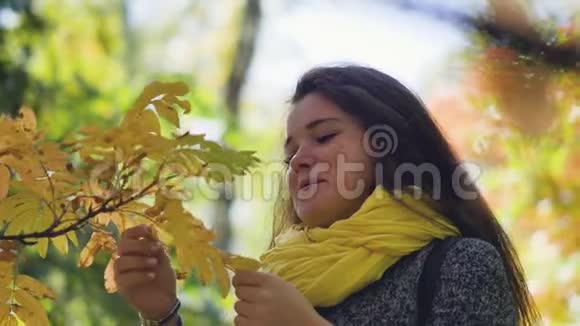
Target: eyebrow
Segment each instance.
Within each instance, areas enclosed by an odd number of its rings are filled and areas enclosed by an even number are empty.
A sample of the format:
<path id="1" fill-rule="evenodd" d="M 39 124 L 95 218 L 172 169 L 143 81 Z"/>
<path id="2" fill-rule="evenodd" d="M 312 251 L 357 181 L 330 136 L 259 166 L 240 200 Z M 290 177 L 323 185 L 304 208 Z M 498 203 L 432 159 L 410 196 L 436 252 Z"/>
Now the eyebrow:
<path id="1" fill-rule="evenodd" d="M 321 119 L 316 119 L 311 121 L 305 125 L 306 129 L 312 129 L 321 124 L 328 121 L 339 121 L 339 119 L 337 118 L 319 118 Z M 292 139 L 292 137 L 288 137 L 285 141 L 284 144 L 284 148 L 286 148 Z"/>

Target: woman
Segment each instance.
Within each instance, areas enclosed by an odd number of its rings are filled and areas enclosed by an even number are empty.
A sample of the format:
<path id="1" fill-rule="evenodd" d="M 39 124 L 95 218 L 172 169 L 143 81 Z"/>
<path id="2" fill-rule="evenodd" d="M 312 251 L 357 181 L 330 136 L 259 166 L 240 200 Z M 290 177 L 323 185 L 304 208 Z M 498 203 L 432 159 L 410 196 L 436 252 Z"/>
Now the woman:
<path id="1" fill-rule="evenodd" d="M 236 272 L 232 281 L 239 301 L 235 305 L 235 325 L 497 325 L 533 325 L 540 318 L 525 283 L 523 272 L 513 246 L 474 184 L 469 181 L 463 168 L 422 103 L 406 88 L 394 79 L 374 69 L 360 66 L 318 67 L 306 73 L 297 84 L 288 118 L 284 146 L 287 166 L 286 181 L 278 202 L 271 247 L 261 258 L 265 270 L 258 272 Z M 167 325 L 177 325 L 176 300 L 174 274 L 163 251 L 151 241 L 136 240 L 149 234 L 147 227 L 141 226 L 125 231 L 120 242 L 115 274 L 120 291 L 145 319 L 160 320 L 167 316 Z"/>

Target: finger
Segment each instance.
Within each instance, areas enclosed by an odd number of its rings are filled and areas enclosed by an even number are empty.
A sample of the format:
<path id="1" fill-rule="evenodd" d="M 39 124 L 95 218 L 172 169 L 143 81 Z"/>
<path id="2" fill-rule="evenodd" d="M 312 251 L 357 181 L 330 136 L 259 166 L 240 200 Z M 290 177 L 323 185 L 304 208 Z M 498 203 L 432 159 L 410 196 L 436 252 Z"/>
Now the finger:
<path id="1" fill-rule="evenodd" d="M 250 321 L 247 317 L 239 315 L 237 315 L 234 319 L 234 325 L 237 326 L 250 326 Z"/>
<path id="2" fill-rule="evenodd" d="M 253 308 L 251 303 L 241 300 L 237 301 L 236 301 L 234 305 L 234 309 L 238 315 L 245 316 L 243 317 L 248 317 L 252 315 L 252 310 Z"/>
<path id="3" fill-rule="evenodd" d="M 242 300 L 253 303 L 258 302 L 268 301 L 270 299 L 263 289 L 258 287 L 241 285 L 242 286 L 235 286 L 235 293 L 236 297 Z"/>
<path id="4" fill-rule="evenodd" d="M 151 271 L 157 266 L 159 262 L 158 258 L 154 257 L 134 256 L 122 256 L 115 261 L 114 269 L 118 273 L 124 273 L 134 271 Z"/>
<path id="5" fill-rule="evenodd" d="M 256 286 L 263 284 L 266 279 L 268 274 L 261 272 L 242 270 L 237 270 L 234 275 L 232 279 L 232 284 L 235 286 L 245 285 Z"/>
<path id="6" fill-rule="evenodd" d="M 122 233 L 121 238 L 134 239 L 146 238 L 152 240 L 156 240 L 156 239 L 150 226 L 143 224 L 141 224 L 127 229 Z"/>
<path id="7" fill-rule="evenodd" d="M 127 239 L 122 239 L 119 244 L 117 249 L 117 253 L 121 256 L 126 255 L 151 256 L 155 256 L 159 254 L 162 249 L 161 244 L 157 241 L 153 241 L 146 239 L 139 240 Z"/>
<path id="8" fill-rule="evenodd" d="M 138 271 L 140 272 L 134 271 L 136 272 L 129 272 L 115 275 L 115 280 L 120 290 L 122 291 L 136 287 L 151 282 L 157 275 L 153 272 L 146 272 Z"/>

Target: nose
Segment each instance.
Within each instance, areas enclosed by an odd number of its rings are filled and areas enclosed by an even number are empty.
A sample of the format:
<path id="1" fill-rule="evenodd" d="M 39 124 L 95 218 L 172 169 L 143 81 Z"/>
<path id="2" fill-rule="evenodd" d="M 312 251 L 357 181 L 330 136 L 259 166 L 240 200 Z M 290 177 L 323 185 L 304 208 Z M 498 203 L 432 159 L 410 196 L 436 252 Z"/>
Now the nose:
<path id="1" fill-rule="evenodd" d="M 315 162 L 315 159 L 311 151 L 304 147 L 301 147 L 295 154 L 291 159 L 289 163 L 290 167 L 293 171 L 298 172 L 302 169 L 308 169 L 312 167 Z"/>

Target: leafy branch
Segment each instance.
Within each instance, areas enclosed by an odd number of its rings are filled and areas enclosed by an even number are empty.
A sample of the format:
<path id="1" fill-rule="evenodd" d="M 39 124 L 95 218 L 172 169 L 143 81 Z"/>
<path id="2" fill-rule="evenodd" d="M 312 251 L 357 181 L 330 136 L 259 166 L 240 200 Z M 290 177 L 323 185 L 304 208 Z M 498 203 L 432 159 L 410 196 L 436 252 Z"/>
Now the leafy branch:
<path id="1" fill-rule="evenodd" d="M 579 69 L 580 51 L 578 51 L 578 40 L 559 44 L 543 37 L 534 27 L 524 12 L 524 8 L 518 6 L 517 1 L 507 0 L 489 0 L 493 16 L 485 17 L 474 17 L 464 13 L 436 5 L 432 5 L 415 1 L 401 0 L 389 0 L 388 4 L 406 10 L 422 13 L 443 21 L 456 25 L 461 28 L 472 30 L 486 36 L 491 43 L 511 48 L 528 57 L 539 59 L 548 64 L 557 68 Z"/>
<path id="2" fill-rule="evenodd" d="M 41 132 L 36 130 L 36 117 L 31 110 L 23 108 L 16 118 L 0 116 L 0 127 L 4 132 L 0 138 L 0 298 L 16 298 L 16 303 L 4 300 L 0 304 L 0 324 L 14 323 L 16 319 L 32 324 L 47 325 L 47 318 L 37 300 L 55 297 L 45 286 L 34 279 L 35 288 L 45 295 L 34 296 L 23 290 L 28 283 L 17 282 L 26 275 L 18 275 L 16 266 L 23 251 L 17 249 L 20 244 L 31 246 L 44 258 L 51 243 L 60 254 L 67 255 L 69 242 L 79 247 L 76 232 L 87 226 L 92 230 L 91 237 L 80 252 L 79 267 L 90 267 L 97 252 L 106 251 L 111 257 L 105 272 L 105 289 L 111 293 L 117 290 L 112 274 L 117 241 L 115 237 L 129 227 L 139 224 L 148 224 L 160 235 L 163 242 L 174 247 L 182 276 L 189 271 L 197 270 L 204 285 L 216 279 L 223 296 L 228 295 L 230 284 L 225 269 L 258 269 L 258 261 L 220 251 L 211 244 L 216 236 L 214 231 L 206 228 L 201 221 L 183 207 L 183 189 L 176 187 L 188 178 L 201 178 L 208 182 L 232 182 L 234 176 L 246 174 L 259 161 L 251 151 L 237 151 L 225 148 L 202 135 L 177 133 L 181 128 L 179 115 L 190 111 L 190 103 L 180 98 L 189 91 L 183 83 L 168 83 L 154 82 L 147 86 L 117 127 L 102 129 L 87 127 L 58 144 L 45 141 Z M 171 127 L 169 131 L 161 128 L 160 120 L 167 121 Z M 151 205 L 149 200 L 155 198 L 155 204 Z"/>

